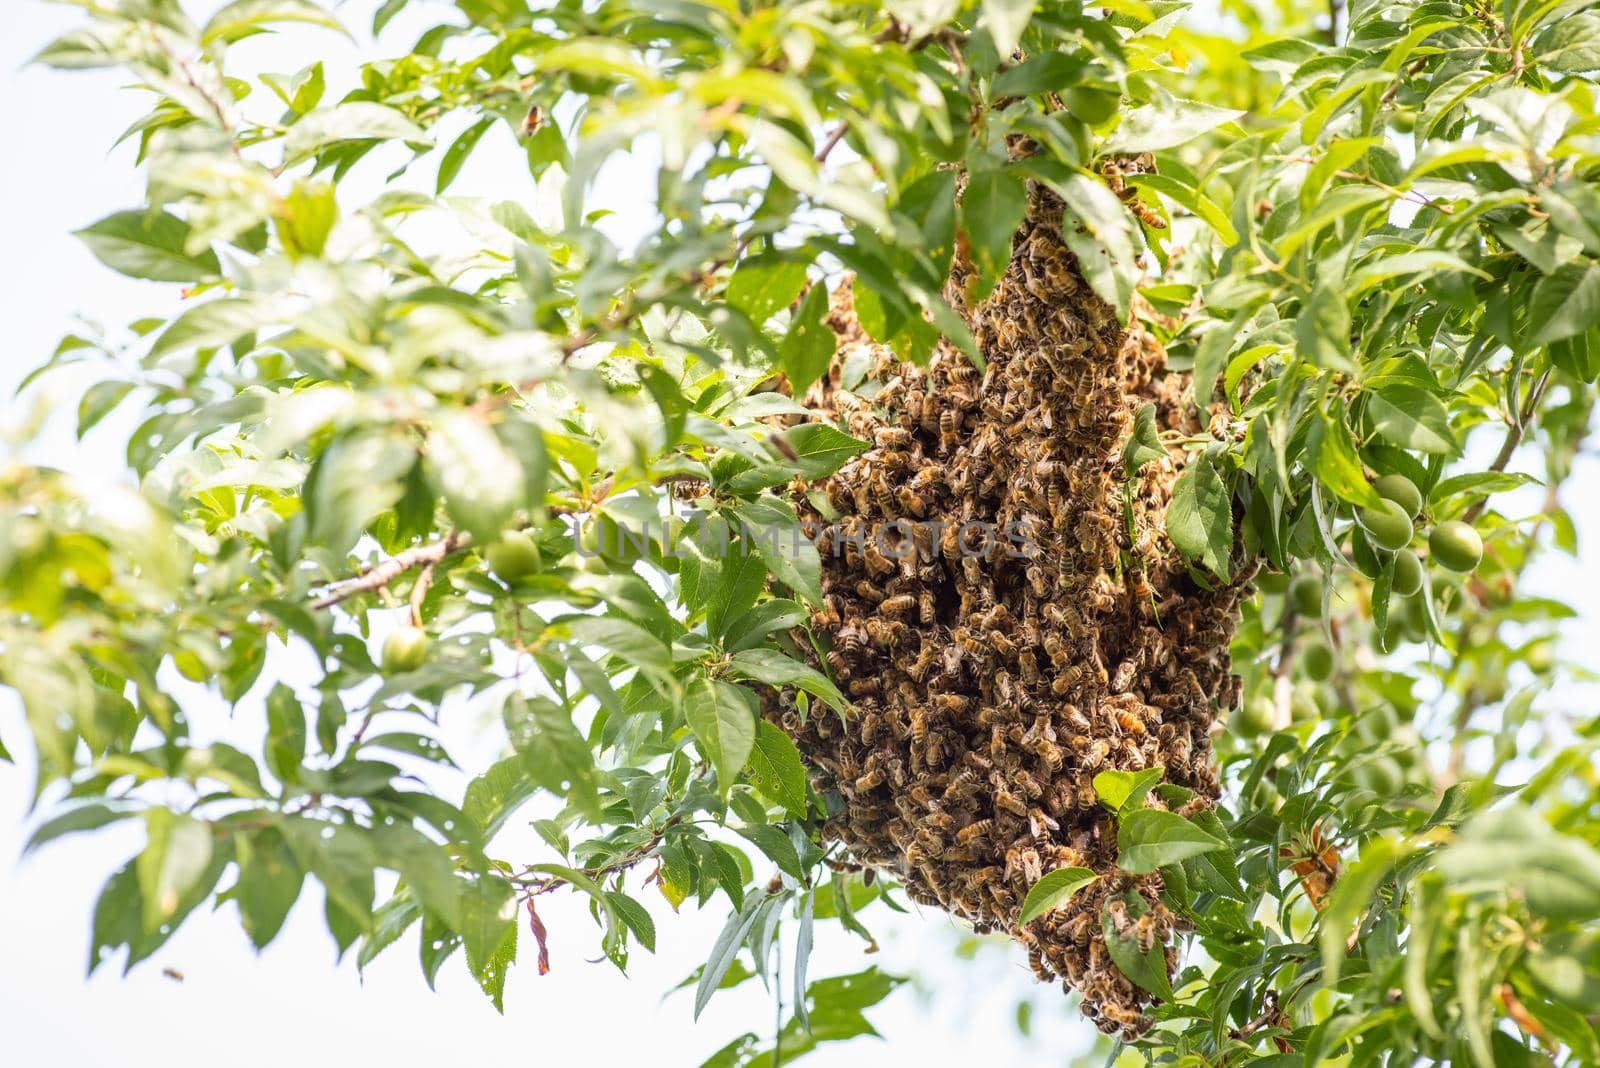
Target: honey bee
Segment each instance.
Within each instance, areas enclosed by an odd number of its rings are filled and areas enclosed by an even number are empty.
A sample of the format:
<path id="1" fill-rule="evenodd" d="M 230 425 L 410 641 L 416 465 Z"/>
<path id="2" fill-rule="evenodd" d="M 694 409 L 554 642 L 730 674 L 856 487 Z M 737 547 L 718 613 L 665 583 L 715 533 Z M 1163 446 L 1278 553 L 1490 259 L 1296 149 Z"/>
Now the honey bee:
<path id="1" fill-rule="evenodd" d="M 1111 751 L 1111 745 L 1106 739 L 1093 739 L 1079 757 L 1079 763 L 1088 770 L 1093 770 L 1103 766 Z"/>
<path id="2" fill-rule="evenodd" d="M 878 605 L 878 611 L 882 614 L 894 618 L 898 618 L 910 612 L 916 604 L 916 598 L 910 594 L 899 594 L 883 599 Z"/>
<path id="3" fill-rule="evenodd" d="M 914 743 L 918 746 L 925 746 L 928 738 L 929 727 L 926 709 L 919 706 L 912 711 L 911 718 L 911 736 Z"/>
<path id="4" fill-rule="evenodd" d="M 884 776 L 881 770 L 876 768 L 871 768 L 854 780 L 853 786 L 857 792 L 866 793 L 875 789 L 884 783 Z"/>
<path id="5" fill-rule="evenodd" d="M 1071 664 L 1061 670 L 1052 681 L 1051 686 L 1052 693 L 1058 696 L 1064 696 L 1078 683 L 1084 672 L 1079 665 Z"/>
<path id="6" fill-rule="evenodd" d="M 934 596 L 931 591 L 923 590 L 918 599 L 919 621 L 922 626 L 927 627 L 932 626 L 936 617 L 936 608 Z"/>
<path id="7" fill-rule="evenodd" d="M 976 821 L 960 829 L 957 833 L 957 841 L 962 844 L 970 844 L 982 837 L 986 836 L 993 830 L 994 824 L 993 820 L 985 818 Z"/>
<path id="8" fill-rule="evenodd" d="M 1119 729 L 1132 735 L 1143 736 L 1146 732 L 1145 723 L 1138 713 L 1126 707 L 1120 707 L 1114 713 L 1115 723 Z"/>

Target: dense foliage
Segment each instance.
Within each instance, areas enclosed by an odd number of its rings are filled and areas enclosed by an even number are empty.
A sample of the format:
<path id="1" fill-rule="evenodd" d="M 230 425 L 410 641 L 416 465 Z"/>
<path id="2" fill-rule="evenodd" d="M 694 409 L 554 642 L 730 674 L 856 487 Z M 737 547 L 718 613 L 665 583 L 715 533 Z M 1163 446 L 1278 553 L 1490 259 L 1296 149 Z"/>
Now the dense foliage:
<path id="1" fill-rule="evenodd" d="M 1169 367 L 1192 371 L 1194 419 L 1165 531 L 1203 581 L 1261 567 L 1232 647 L 1245 698 L 1223 737 L 1224 805 L 1200 825 L 1177 817 L 1122 821 L 1129 870 L 1162 870 L 1165 905 L 1193 929 L 1171 989 L 1133 953 L 1117 964 L 1162 999 L 1128 1061 L 1600 1063 L 1600 800 L 1595 721 L 1555 722 L 1539 700 L 1559 673 L 1550 636 L 1571 608 L 1518 591 L 1535 553 L 1576 546 L 1559 491 L 1586 436 L 1600 363 L 1600 14 L 1573 0 L 1365 2 L 1318 17 L 1290 3 L 1195 12 L 1175 0 L 846 2 L 385 0 L 371 29 L 427 8 L 439 23 L 390 59 L 243 78 L 236 58 L 283 22 L 341 25 L 312 0 L 239 0 L 196 22 L 173 0 L 76 0 L 85 22 L 39 53 L 53 67 L 122 67 L 152 103 L 134 138 L 148 193 L 80 234 L 108 268 L 175 287 L 126 328 L 69 336 L 30 381 L 91 363 L 77 429 L 137 408 L 126 489 L 89 493 L 62 472 L 16 462 L 0 472 L 0 678 L 26 702 L 43 812 L 34 843 L 124 820 L 143 821 L 149 844 L 108 880 L 93 919 L 93 958 L 148 959 L 197 906 L 228 900 L 256 945 L 271 942 L 310 876 L 325 890 L 328 929 L 364 963 L 409 937 L 430 980 L 456 951 L 498 1005 L 508 966 L 542 954 L 541 894 L 588 895 L 603 951 L 618 967 L 655 940 L 652 899 L 731 912 L 697 979 L 696 1003 L 759 974 L 793 1011 L 778 1035 L 736 1037 L 710 1064 L 747 1064 L 872 1031 L 863 1013 L 897 982 L 881 971 L 808 979 L 809 948 L 835 925 L 862 937 L 897 888 L 848 869 L 817 834 L 827 810 L 788 737 L 756 714 L 763 691 L 808 695 L 811 715 L 851 715 L 847 699 L 795 644 L 821 591 L 817 550 L 767 533 L 796 524 L 788 486 L 825 477 L 867 444 L 823 423 L 778 429 L 833 356 L 827 293 L 849 277 L 862 327 L 910 361 L 974 342 L 943 290 L 957 247 L 977 266 L 964 298 L 979 301 L 1005 270 L 1033 182 L 1066 203 L 1066 236 L 1094 292 L 1165 344 Z M 444 705 L 466 694 L 500 709 L 507 754 L 452 798 L 429 789 Z M 172 696 L 186 679 L 267 707 L 268 733 L 250 752 L 222 744 Z M 493 204 L 447 195 L 477 151 L 518 141 L 527 195 Z M 656 208 L 648 233 L 618 236 L 591 191 L 620 158 Z M 496 833 L 542 795 L 542 855 L 505 855 Z M 1155 784 L 1109 778 L 1100 799 L 1127 816 Z M 1032 904 L 1046 909 L 1078 888 L 1057 878 Z M 393 185 L 411 169 L 431 175 L 432 196 Z M 708 531 L 751 551 L 703 552 Z M 316 675 L 282 670 L 309 649 Z"/>

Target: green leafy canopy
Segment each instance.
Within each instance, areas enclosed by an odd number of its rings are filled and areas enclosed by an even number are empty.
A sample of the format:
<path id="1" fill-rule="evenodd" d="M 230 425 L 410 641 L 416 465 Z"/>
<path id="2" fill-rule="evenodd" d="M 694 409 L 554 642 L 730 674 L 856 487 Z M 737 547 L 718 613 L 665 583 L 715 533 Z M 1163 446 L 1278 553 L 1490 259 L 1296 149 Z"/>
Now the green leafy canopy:
<path id="1" fill-rule="evenodd" d="M 864 1014 L 900 981 L 876 969 L 811 979 L 811 946 L 898 906 L 893 880 L 845 873 L 798 751 L 760 711 L 780 691 L 805 715 L 853 714 L 806 629 L 822 591 L 820 557 L 799 533 L 789 487 L 825 477 L 870 444 L 818 419 L 779 432 L 834 356 L 828 294 L 850 277 L 862 326 L 909 361 L 973 343 L 943 286 L 958 248 L 976 265 L 970 299 L 994 286 L 1035 182 L 1063 199 L 1063 233 L 1094 293 L 1152 333 L 1194 388 L 1180 397 L 1188 432 L 1144 412 L 1107 458 L 1131 495 L 1185 450 L 1164 529 L 1126 535 L 1169 538 L 1201 583 L 1254 576 L 1233 648 L 1245 706 L 1219 738 L 1224 804 L 1198 807 L 1155 774 L 1101 776 L 1094 789 L 1119 818 L 1118 864 L 1156 873 L 1187 934 L 1171 985 L 1161 956 L 1106 922 L 1111 964 L 1159 999 L 1156 1028 L 1124 1057 L 1166 1063 L 1594 1063 L 1600 961 L 1600 797 L 1590 713 L 1548 730 L 1565 666 L 1551 641 L 1570 607 L 1523 592 L 1521 577 L 1541 552 L 1577 544 L 1560 492 L 1584 443 L 1600 368 L 1600 18 L 1581 1 L 1335 3 L 1328 14 L 1278 0 L 1191 9 L 1182 2 L 680 3 L 385 0 L 369 28 L 314 0 L 237 0 L 201 23 L 177 0 L 98 3 L 36 59 L 55 68 L 114 68 L 149 97 L 128 135 L 148 182 L 143 203 L 114 205 L 78 235 L 112 272 L 151 282 L 146 318 L 67 339 L 26 384 L 75 364 L 96 379 L 75 411 L 85 448 L 120 450 L 139 487 L 103 489 L 23 461 L 0 466 L 0 681 L 21 694 L 29 733 L 0 747 L 38 770 L 35 845 L 137 819 L 149 844 L 107 881 L 93 914 L 93 960 L 150 958 L 195 908 L 231 900 L 253 944 L 270 944 L 309 880 L 326 890 L 328 931 L 364 965 L 410 937 L 428 983 L 456 955 L 499 1007 L 509 967 L 549 963 L 539 895 L 582 895 L 603 954 L 620 968 L 685 906 L 731 914 L 694 977 L 694 1007 L 759 974 L 785 1009 L 774 1033 L 735 1037 L 708 1065 L 773 1063 L 874 1031 Z M 456 790 L 439 712 L 445 700 L 494 702 L 505 748 Z M 262 33 L 354 36 L 375 59 L 268 74 L 249 66 L 251 40 Z M 256 746 L 210 745 L 193 684 L 227 705 L 265 703 L 267 730 Z M 1090 885 L 1088 868 L 1046 871 L 1020 908 L 1031 923 Z M 649 221 L 623 238 L 600 191 L 620 159 Z M 452 195 L 488 164 L 524 183 L 505 201 Z M 508 852 L 500 833 L 539 799 L 539 855 Z M 1379 530 L 1391 475 L 1410 481 L 1421 507 Z M 291 646 L 314 653 L 309 674 L 286 675 Z M 399 42 L 399 16 L 435 24 Z"/>

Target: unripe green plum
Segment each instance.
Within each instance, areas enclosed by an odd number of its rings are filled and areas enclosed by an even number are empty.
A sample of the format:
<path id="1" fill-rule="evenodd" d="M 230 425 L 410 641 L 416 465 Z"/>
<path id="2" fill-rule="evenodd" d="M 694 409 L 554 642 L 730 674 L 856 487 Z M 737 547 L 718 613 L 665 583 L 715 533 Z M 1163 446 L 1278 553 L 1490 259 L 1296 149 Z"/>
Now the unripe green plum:
<path id="1" fill-rule="evenodd" d="M 508 583 L 514 583 L 539 571 L 541 564 L 540 552 L 528 533 L 521 531 L 508 531 L 496 542 L 489 546 L 485 553 L 485 558 L 496 576 Z"/>
<path id="2" fill-rule="evenodd" d="M 1320 718 L 1323 712 L 1320 688 L 1306 680 L 1301 680 L 1294 688 L 1290 709 L 1292 721 L 1296 723 L 1313 722 Z"/>
<path id="3" fill-rule="evenodd" d="M 1405 511 L 1408 517 L 1417 515 L 1421 510 L 1423 501 L 1421 493 L 1413 482 L 1403 474 L 1393 473 L 1382 476 L 1373 483 L 1373 487 L 1381 497 L 1399 504 Z"/>
<path id="4" fill-rule="evenodd" d="M 1556 656 L 1552 643 L 1548 641 L 1541 641 L 1530 646 L 1523 654 L 1524 661 L 1530 669 L 1539 674 L 1543 674 L 1553 670 L 1556 664 Z"/>
<path id="5" fill-rule="evenodd" d="M 1281 594 L 1289 588 L 1289 580 L 1286 572 L 1263 570 L 1255 579 L 1256 585 L 1261 592 L 1272 594 Z"/>
<path id="6" fill-rule="evenodd" d="M 1255 737 L 1272 729 L 1276 715 L 1275 704 L 1270 696 L 1260 695 L 1249 700 L 1230 717 L 1230 725 L 1236 734 L 1245 738 Z"/>
<path id="7" fill-rule="evenodd" d="M 1405 778 L 1404 771 L 1392 756 L 1381 756 L 1363 763 L 1352 769 L 1350 779 L 1354 783 L 1371 791 L 1381 797 L 1390 797 L 1397 793 L 1403 784 Z"/>
<path id="8" fill-rule="evenodd" d="M 1401 549 L 1394 555 L 1394 567 L 1392 579 L 1392 588 L 1395 593 L 1404 597 L 1410 597 L 1418 593 L 1422 588 L 1424 575 L 1422 563 L 1417 554 L 1409 549 Z"/>
<path id="9" fill-rule="evenodd" d="M 425 631 L 418 627 L 408 625 L 397 628 L 387 636 L 382 647 L 381 666 L 384 673 L 395 674 L 417 670 L 426 661 L 430 640 Z"/>
<path id="10" fill-rule="evenodd" d="M 1322 581 L 1313 575 L 1303 573 L 1294 579 L 1289 588 L 1289 600 L 1298 614 L 1310 617 L 1320 617 L 1322 608 Z"/>
<path id="11" fill-rule="evenodd" d="M 1434 526 L 1429 538 L 1430 555 L 1440 566 L 1459 573 L 1472 572 L 1481 560 L 1483 552 L 1482 539 L 1471 525 L 1459 520 L 1450 520 Z"/>
<path id="12" fill-rule="evenodd" d="M 1404 548 L 1410 543 L 1413 535 L 1413 527 L 1410 517 L 1401 505 L 1391 500 L 1385 499 L 1380 507 L 1361 508 L 1358 514 L 1358 521 L 1378 548 L 1394 551 Z"/>
<path id="13" fill-rule="evenodd" d="M 1332 675 L 1335 663 L 1333 651 L 1323 641 L 1312 641 L 1306 645 L 1302 651 L 1302 662 L 1307 676 L 1314 681 L 1324 681 Z"/>

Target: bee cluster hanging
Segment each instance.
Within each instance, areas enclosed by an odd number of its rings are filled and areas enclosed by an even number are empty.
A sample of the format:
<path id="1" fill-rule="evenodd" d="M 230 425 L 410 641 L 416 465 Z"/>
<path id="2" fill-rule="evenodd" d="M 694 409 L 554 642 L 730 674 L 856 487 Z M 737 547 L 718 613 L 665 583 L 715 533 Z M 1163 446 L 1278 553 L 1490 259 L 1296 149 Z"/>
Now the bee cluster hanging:
<path id="1" fill-rule="evenodd" d="M 1150 996 L 1110 962 L 1105 931 L 1164 948 L 1169 976 L 1177 960 L 1171 936 L 1179 921 L 1160 901 L 1161 877 L 1118 872 L 1115 817 L 1100 803 L 1091 780 L 1102 770 L 1164 768 L 1163 780 L 1194 791 L 1185 815 L 1209 806 L 1220 790 L 1209 734 L 1217 715 L 1239 699 L 1228 656 L 1239 588 L 1202 589 L 1164 534 L 1164 513 L 1184 454 L 1175 448 L 1127 482 L 1120 454 L 1141 405 L 1154 404 L 1159 428 L 1187 428 L 1181 398 L 1188 376 L 1166 371 L 1161 344 L 1135 321 L 1127 328 L 1086 283 L 1063 239 L 1061 201 L 1036 187 L 1009 266 L 993 293 L 964 314 L 988 365 L 983 371 L 946 343 L 923 368 L 902 362 L 863 333 L 845 286 L 835 296 L 830 319 L 839 341 L 832 370 L 807 399 L 871 445 L 822 486 L 835 517 L 799 500 L 802 517 L 821 525 L 824 603 L 812 622 L 831 647 L 825 660 L 856 706 L 850 717 L 800 716 L 793 705 L 770 703 L 766 713 L 787 729 L 815 770 L 819 792 L 843 801 L 824 832 L 847 846 L 855 862 L 893 874 L 912 898 L 1022 942 L 1040 979 L 1061 978 L 1103 1030 L 1131 1039 L 1148 1029 Z M 1091 867 L 1101 877 L 1062 905 L 1024 926 L 1017 923 L 1025 893 L 1044 874 L 1063 866 Z M 948 286 L 957 307 L 974 271 L 959 254 Z M 871 363 L 865 382 L 841 388 L 841 368 Z"/>

